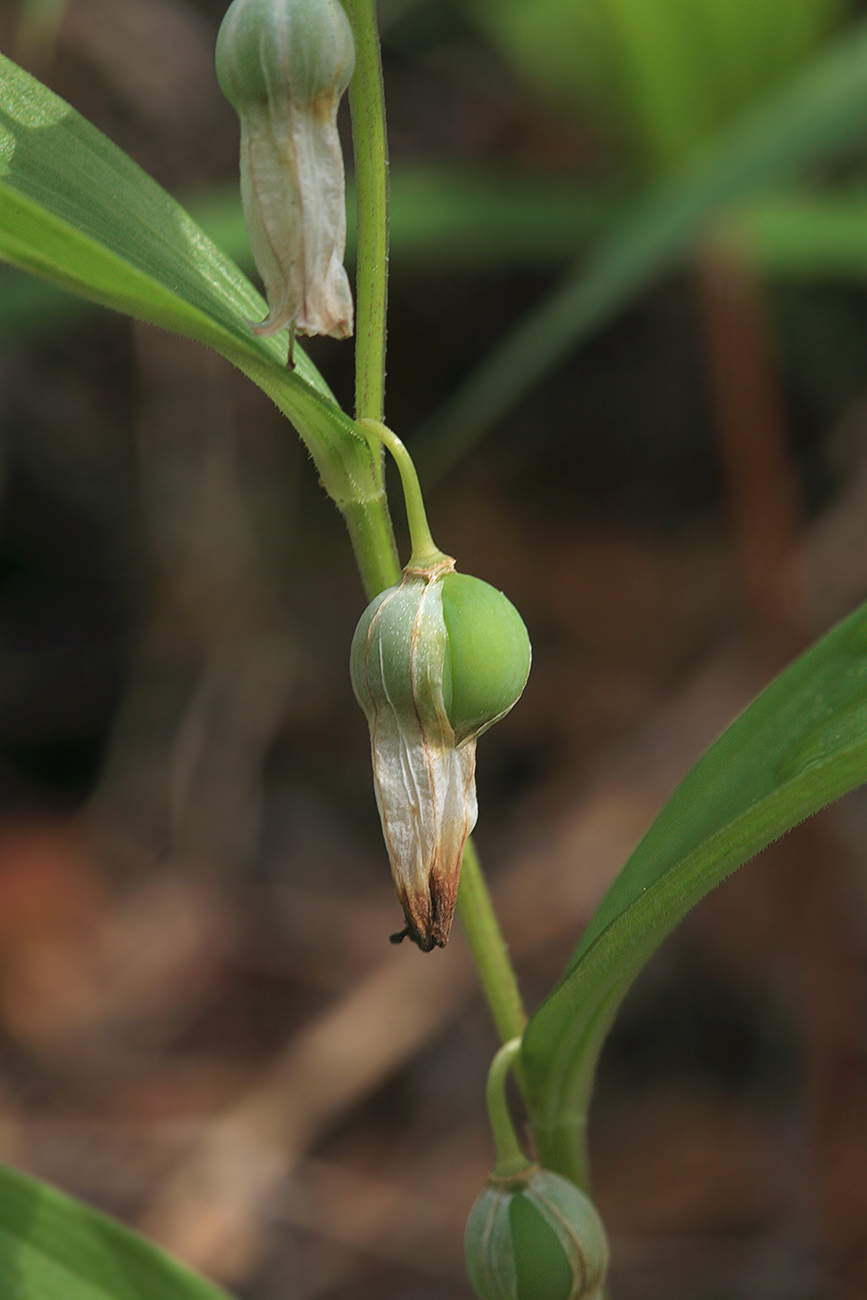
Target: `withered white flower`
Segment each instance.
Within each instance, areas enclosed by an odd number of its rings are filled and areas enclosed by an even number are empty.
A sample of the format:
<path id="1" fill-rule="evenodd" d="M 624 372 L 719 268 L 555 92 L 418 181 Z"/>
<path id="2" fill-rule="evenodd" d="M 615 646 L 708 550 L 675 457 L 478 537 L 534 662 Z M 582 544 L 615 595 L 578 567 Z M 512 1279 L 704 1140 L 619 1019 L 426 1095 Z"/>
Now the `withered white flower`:
<path id="1" fill-rule="evenodd" d="M 457 746 L 442 692 L 447 635 L 443 614 L 441 583 L 435 577 L 409 572 L 400 585 L 386 590 L 369 606 L 357 628 L 351 652 L 352 681 L 357 698 L 369 721 L 376 798 L 398 897 L 404 909 L 409 935 L 424 951 L 446 944 L 456 903 L 459 874 L 465 842 L 477 819 L 475 787 L 475 738 Z"/>
<path id="2" fill-rule="evenodd" d="M 445 557 L 428 569 L 407 567 L 402 582 L 377 596 L 362 616 L 351 645 L 351 674 L 354 691 L 369 723 L 376 798 L 396 889 L 406 917 L 406 933 L 424 952 L 447 943 L 455 908 L 464 847 L 478 817 L 475 784 L 476 738 L 510 709 L 522 692 L 530 667 L 530 643 L 521 618 L 503 594 L 472 576 L 454 573 L 454 561 Z"/>
<path id="3" fill-rule="evenodd" d="M 287 327 L 290 332 L 290 351 L 295 332 L 348 337 L 354 328 L 352 294 L 343 263 L 346 235 L 345 192 L 343 157 L 336 123 L 338 104 L 352 77 L 355 58 L 351 26 L 339 0 L 233 0 L 224 18 L 217 40 L 216 69 L 221 88 L 238 113 L 241 126 L 241 193 L 246 226 L 253 256 L 265 287 L 269 315 L 253 329 L 265 337 Z"/>

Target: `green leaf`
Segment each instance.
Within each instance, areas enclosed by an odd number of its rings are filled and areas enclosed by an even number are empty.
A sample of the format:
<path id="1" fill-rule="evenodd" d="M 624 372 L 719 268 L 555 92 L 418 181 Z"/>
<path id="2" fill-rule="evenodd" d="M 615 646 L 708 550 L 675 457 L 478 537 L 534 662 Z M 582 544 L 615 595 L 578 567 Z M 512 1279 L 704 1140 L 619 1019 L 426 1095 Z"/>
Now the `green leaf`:
<path id="1" fill-rule="evenodd" d="M 578 248 L 599 235 L 624 208 L 624 194 L 612 189 L 537 172 L 503 174 L 466 167 L 397 167 L 390 178 L 391 250 L 397 272 L 412 259 L 422 260 L 423 267 L 513 265 L 549 267 L 570 262 Z"/>
<path id="2" fill-rule="evenodd" d="M 581 1182 L 583 1175 L 583 1128 L 598 1055 L 622 999 L 638 973 L 669 932 L 700 899 L 750 857 L 812 813 L 867 780 L 867 604 L 818 641 L 767 687 L 704 754 L 672 795 L 601 901 L 572 957 L 562 981 L 531 1018 L 525 1034 L 522 1054 L 530 1113 L 545 1165 Z"/>
<path id="3" fill-rule="evenodd" d="M 607 226 L 620 219 L 628 199 L 622 195 L 568 180 L 515 175 L 509 177 L 458 168 L 419 167 L 394 171 L 390 187 L 392 271 L 396 273 L 411 263 L 421 265 L 426 273 L 444 267 L 526 266 L 543 268 L 562 265 Z M 789 280 L 862 280 L 867 272 L 867 195 L 862 191 L 821 194 L 782 193 L 741 205 L 721 221 L 713 241 L 728 246 L 763 275 Z M 0 337 L 18 338 L 61 319 L 65 325 L 84 305 L 81 300 L 44 281 L 8 269 L 0 285 Z M 205 234 L 229 257 L 243 265 L 252 265 L 237 188 L 189 201 L 185 206 Z M 350 190 L 348 257 L 355 246 Z"/>
<path id="4" fill-rule="evenodd" d="M 11 1300 L 228 1300 L 227 1294 L 190 1271 L 134 1233 L 79 1202 L 19 1172 L 0 1166 L 0 1295 Z"/>
<path id="5" fill-rule="evenodd" d="M 0 55 L 0 258 L 95 302 L 161 326 L 215 348 L 254 380 L 293 422 L 309 446 L 326 487 L 337 502 L 369 498 L 379 489 L 379 461 L 371 457 L 369 446 L 338 407 L 322 377 L 302 351 L 296 348 L 296 370 L 286 371 L 287 336 L 262 340 L 248 326 L 265 315 L 266 305 L 236 266 L 216 248 L 186 212 L 107 138 L 46 87 Z"/>
<path id="6" fill-rule="evenodd" d="M 505 337 L 415 441 L 414 448 L 429 480 L 442 474 L 469 450 L 500 417 L 576 347 L 594 335 L 661 274 L 689 255 L 700 241 L 712 234 L 716 221 L 734 205 L 779 185 L 786 177 L 816 161 L 863 141 L 867 135 L 867 23 L 861 23 L 717 138 L 711 140 L 693 164 L 648 194 L 604 241 L 588 265 L 582 263 Z"/>
<path id="7" fill-rule="evenodd" d="M 840 0 L 692 0 L 533 0 L 469 0 L 470 13 L 486 28 L 522 77 L 557 107 L 576 110 L 580 120 L 586 119 L 588 100 L 599 110 L 622 118 L 658 162 L 668 164 L 679 159 L 765 91 L 811 52 L 840 13 Z"/>
<path id="8" fill-rule="evenodd" d="M 184 333 L 221 350 L 255 356 L 263 362 L 285 363 L 286 342 L 262 341 L 244 325 L 263 311 L 262 301 L 222 255 L 202 238 L 182 209 L 120 151 L 57 96 L 0 55 L 0 252 L 8 261 L 105 305 Z"/>

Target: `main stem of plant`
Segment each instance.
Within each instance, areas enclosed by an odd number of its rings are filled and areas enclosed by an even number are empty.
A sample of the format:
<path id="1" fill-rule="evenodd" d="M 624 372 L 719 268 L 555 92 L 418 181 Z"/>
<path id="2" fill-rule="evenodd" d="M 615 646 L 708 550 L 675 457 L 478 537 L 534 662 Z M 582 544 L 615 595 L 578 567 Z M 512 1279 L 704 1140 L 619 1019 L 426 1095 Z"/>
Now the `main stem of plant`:
<path id="1" fill-rule="evenodd" d="M 356 293 L 356 419 L 369 444 L 381 482 L 382 468 L 382 440 L 374 426 L 383 421 L 388 260 L 388 164 L 381 62 L 375 0 L 343 0 L 352 24 L 356 47 L 356 71 L 349 89 L 358 209 L 358 263 Z M 459 913 L 497 1030 L 504 1043 L 521 1035 L 527 1019 L 513 969 L 472 841 L 466 842 L 458 900 Z M 383 554 L 383 539 L 391 535 L 383 496 L 369 502 L 357 503 L 356 508 L 384 518 L 371 519 L 365 533 L 370 539 L 370 547 L 358 544 L 359 529 L 355 529 L 356 555 L 366 590 L 371 594 L 401 580 L 398 562 L 390 547 L 388 555 Z"/>

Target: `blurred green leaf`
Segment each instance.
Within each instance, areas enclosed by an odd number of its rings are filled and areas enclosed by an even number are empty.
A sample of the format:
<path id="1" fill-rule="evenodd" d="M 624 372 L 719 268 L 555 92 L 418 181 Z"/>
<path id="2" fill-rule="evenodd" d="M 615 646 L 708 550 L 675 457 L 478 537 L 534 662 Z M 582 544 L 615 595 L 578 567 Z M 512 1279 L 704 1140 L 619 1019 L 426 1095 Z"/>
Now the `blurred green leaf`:
<path id="1" fill-rule="evenodd" d="M 510 407 L 579 345 L 599 331 L 658 276 L 689 255 L 701 240 L 711 237 L 720 216 L 753 195 L 764 193 L 812 163 L 862 143 L 867 135 L 867 24 L 862 23 L 707 147 L 684 173 L 677 175 L 634 204 L 631 211 L 602 243 L 588 265 L 582 263 L 505 337 L 414 441 L 417 460 L 430 482 L 459 460 Z"/>
<path id="2" fill-rule="evenodd" d="M 455 167 L 396 168 L 391 176 L 390 189 L 392 258 L 398 272 L 415 258 L 426 267 L 551 266 L 571 260 L 576 249 L 598 234 L 621 213 L 625 199 L 618 193 L 567 178 L 539 173 L 498 173 Z"/>
<path id="3" fill-rule="evenodd" d="M 80 1203 L 20 1173 L 0 1166 L 0 1294 L 7 1300 L 228 1300 L 228 1294 L 202 1279 L 140 1237 Z"/>
<path id="4" fill-rule="evenodd" d="M 867 275 L 867 192 L 823 195 L 777 195 L 739 210 L 723 223 L 716 240 L 723 247 L 730 246 L 742 260 L 752 265 L 762 274 L 783 279 L 808 281 L 817 279 L 859 282 Z"/>
<path id="5" fill-rule="evenodd" d="M 534 176 L 503 177 L 437 168 L 420 168 L 394 172 L 391 183 L 392 265 L 397 272 L 409 265 L 420 265 L 426 270 L 459 267 L 543 267 L 562 263 L 622 215 L 627 200 L 601 189 L 567 181 L 542 180 Z M 722 220 L 713 240 L 732 248 L 761 274 L 786 279 L 860 281 L 867 273 L 867 191 L 810 195 L 783 193 L 738 206 Z M 80 298 L 11 268 L 0 279 L 0 337 L 20 338 L 24 333 L 68 320 L 84 307 Z M 252 265 L 239 197 L 234 189 L 190 201 L 186 209 L 210 240 L 236 263 Z M 354 222 L 350 191 L 348 257 L 354 253 Z"/>
<path id="6" fill-rule="evenodd" d="M 58 30 L 71 0 L 20 0 L 19 14 L 15 36 L 15 57 L 30 66 L 42 59 L 51 55 L 56 45 Z"/>
<path id="7" fill-rule="evenodd" d="M 674 167 L 812 55 L 842 10 L 841 0 L 663 0 L 533 0 L 468 0 L 469 8 L 518 72 L 543 97 L 586 118 L 590 105 L 623 121 L 657 167 Z"/>
<path id="8" fill-rule="evenodd" d="M 596 909 L 560 983 L 531 1018 L 524 1037 L 523 1056 L 528 1104 L 544 1163 L 572 1178 L 582 1178 L 584 1125 L 598 1054 L 624 995 L 648 959 L 690 908 L 741 864 L 812 813 L 867 780 L 867 604 L 819 640 L 758 696 L 697 762 L 672 795 Z"/>
<path id="9" fill-rule="evenodd" d="M 458 168 L 428 167 L 395 170 L 391 178 L 391 266 L 398 271 L 410 264 L 421 263 L 426 270 L 443 267 L 558 266 L 570 261 L 577 249 L 620 213 L 624 200 L 607 191 L 568 180 L 535 175 L 499 176 Z M 54 313 L 65 319 L 75 309 L 74 300 L 59 290 L 9 273 L 0 298 L 0 333 L 14 336 L 50 321 Z M 191 199 L 183 205 L 212 242 L 229 257 L 249 269 L 252 263 L 237 186 L 228 191 Z M 350 185 L 347 195 L 348 234 L 347 260 L 354 258 L 355 239 L 354 198 Z"/>

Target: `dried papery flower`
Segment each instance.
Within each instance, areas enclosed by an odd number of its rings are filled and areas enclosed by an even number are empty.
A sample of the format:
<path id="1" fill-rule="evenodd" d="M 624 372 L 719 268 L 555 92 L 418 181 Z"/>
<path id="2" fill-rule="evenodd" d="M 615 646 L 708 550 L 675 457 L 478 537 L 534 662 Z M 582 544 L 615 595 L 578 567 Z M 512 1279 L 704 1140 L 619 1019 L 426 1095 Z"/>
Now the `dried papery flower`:
<path id="1" fill-rule="evenodd" d="M 264 337 L 288 327 L 291 343 L 295 332 L 348 338 L 353 328 L 352 294 L 343 263 L 346 234 L 344 167 L 336 121 L 338 104 L 352 77 L 355 58 L 351 26 L 339 0 L 232 0 L 217 38 L 216 67 L 220 87 L 239 115 L 241 127 L 241 193 L 246 226 L 253 256 L 265 287 L 270 314 L 253 329 Z"/>
<path id="2" fill-rule="evenodd" d="M 476 578 L 453 572 L 454 561 L 444 556 L 429 568 L 406 568 L 402 583 L 383 592 L 368 606 L 357 627 L 350 652 L 353 688 L 369 723 L 376 796 L 394 881 L 406 918 L 406 933 L 424 952 L 447 943 L 455 907 L 464 845 L 476 821 L 475 756 L 477 737 L 511 708 L 523 690 L 530 667 L 530 643 L 520 615 L 501 592 Z"/>

